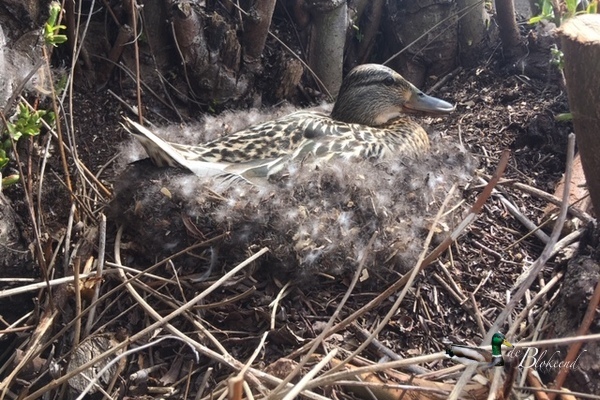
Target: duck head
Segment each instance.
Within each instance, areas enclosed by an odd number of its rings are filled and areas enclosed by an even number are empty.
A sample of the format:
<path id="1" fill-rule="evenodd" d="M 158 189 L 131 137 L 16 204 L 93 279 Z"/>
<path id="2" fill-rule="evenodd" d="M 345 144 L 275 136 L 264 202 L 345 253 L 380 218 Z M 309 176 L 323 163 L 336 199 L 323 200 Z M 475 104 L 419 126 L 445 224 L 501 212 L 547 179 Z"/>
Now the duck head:
<path id="1" fill-rule="evenodd" d="M 503 345 L 509 347 L 513 347 L 513 346 L 505 337 L 502 333 L 498 332 L 492 336 L 491 346 L 492 344 L 492 353 L 494 356 L 501 355 L 501 346 Z"/>
<path id="2" fill-rule="evenodd" d="M 399 116 L 406 113 L 446 114 L 451 112 L 455 109 L 454 105 L 423 93 L 399 74 L 390 68 L 377 64 L 364 64 L 356 67 L 347 74 L 341 86 L 338 97 L 331 114 L 332 119 L 348 123 L 355 123 L 372 126 L 382 125 Z"/>

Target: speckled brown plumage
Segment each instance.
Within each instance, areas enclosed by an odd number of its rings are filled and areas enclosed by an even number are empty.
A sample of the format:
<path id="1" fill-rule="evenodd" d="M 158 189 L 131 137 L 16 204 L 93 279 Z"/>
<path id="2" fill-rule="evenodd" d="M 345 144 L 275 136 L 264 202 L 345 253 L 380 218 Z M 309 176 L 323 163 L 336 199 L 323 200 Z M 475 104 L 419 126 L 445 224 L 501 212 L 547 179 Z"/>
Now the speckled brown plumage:
<path id="1" fill-rule="evenodd" d="M 416 112 L 440 114 L 451 112 L 454 108 L 451 104 L 424 94 L 394 71 L 387 67 L 375 64 L 365 64 L 353 69 L 344 80 L 331 115 L 309 111 L 299 111 L 279 119 L 262 123 L 209 142 L 192 146 L 166 142 L 142 126 L 132 121 L 127 120 L 153 162 L 159 166 L 183 167 L 199 175 L 232 175 L 242 177 L 265 177 L 277 172 L 289 161 L 304 158 L 311 155 L 319 159 L 341 158 L 378 159 L 390 157 L 419 155 L 429 150 L 429 140 L 426 132 L 419 124 L 402 114 Z"/>
<path id="2" fill-rule="evenodd" d="M 291 154 L 295 156 L 306 154 L 310 152 L 317 156 L 336 155 L 344 157 L 381 158 L 398 153 L 419 154 L 429 149 L 429 139 L 424 129 L 409 117 L 403 117 L 381 127 L 373 127 L 357 124 L 349 124 L 334 120 L 325 114 L 306 111 L 300 111 L 277 120 L 264 123 L 198 146 L 188 146 L 169 143 L 189 161 L 224 162 L 236 163 L 264 159 L 273 159 Z"/>

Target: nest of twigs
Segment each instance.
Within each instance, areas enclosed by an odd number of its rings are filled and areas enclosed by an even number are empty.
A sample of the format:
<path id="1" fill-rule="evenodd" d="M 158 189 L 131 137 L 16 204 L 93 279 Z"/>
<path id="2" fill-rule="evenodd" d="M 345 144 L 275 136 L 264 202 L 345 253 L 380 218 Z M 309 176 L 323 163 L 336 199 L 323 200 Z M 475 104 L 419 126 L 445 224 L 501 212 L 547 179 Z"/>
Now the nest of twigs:
<path id="1" fill-rule="evenodd" d="M 557 236 L 522 225 L 526 219 L 538 227 L 546 202 L 557 200 L 548 194 L 564 169 L 564 157 L 556 154 L 556 141 L 531 146 L 526 136 L 539 132 L 540 119 L 548 120 L 548 112 L 532 112 L 535 103 L 539 110 L 563 111 L 566 99 L 558 86 L 542 88 L 513 76 L 500 77 L 484 65 L 478 75 L 466 70 L 449 82 L 445 90 L 459 103 L 456 117 L 435 121 L 433 129 L 444 134 L 444 139 L 459 142 L 479 159 L 480 169 L 461 196 L 464 201 L 459 219 L 452 218 L 446 241 L 431 242 L 428 235 L 455 202 L 444 203 L 445 196 L 420 197 L 403 210 L 405 216 L 430 207 L 412 236 L 419 242 L 404 259 L 402 271 L 393 257 L 393 243 L 406 234 L 382 230 L 400 220 L 391 188 L 384 208 L 368 207 L 376 197 L 367 179 L 354 181 L 356 197 L 335 198 L 339 185 L 355 172 L 347 171 L 338 176 L 322 169 L 320 180 L 298 177 L 300 184 L 283 191 L 282 207 L 306 206 L 310 201 L 337 202 L 323 214 L 321 224 L 340 232 L 340 213 L 353 211 L 346 241 L 335 236 L 346 247 L 330 248 L 311 263 L 310 253 L 326 244 L 297 238 L 303 221 L 298 210 L 291 229 L 266 200 L 274 197 L 267 191 L 237 197 L 245 206 L 228 208 L 227 198 L 204 185 L 195 185 L 191 193 L 199 201 L 190 203 L 181 183 L 191 178 L 179 172 L 150 171 L 134 177 L 155 183 L 153 199 L 130 197 L 117 222 L 128 222 L 124 233 L 97 213 L 109 201 L 104 186 L 87 175 L 84 169 L 76 169 L 91 184 L 75 194 L 77 202 L 63 204 L 77 223 L 65 223 L 47 250 L 57 260 L 68 260 L 66 270 L 53 261 L 46 272 L 50 286 L 21 284 L 1 297 L 38 292 L 40 308 L 5 329 L 1 393 L 26 398 L 92 395 L 99 399 L 104 392 L 115 398 L 293 398 L 299 395 L 315 399 L 328 398 L 379 397 L 446 398 L 461 385 L 470 398 L 487 398 L 489 391 L 512 397 L 515 386 L 539 386 L 520 390 L 540 396 L 553 377 L 535 378 L 532 368 L 516 368 L 512 359 L 492 379 L 495 386 L 461 377 L 461 366 L 453 366 L 443 357 L 444 339 L 476 345 L 499 329 L 519 348 L 543 346 L 536 340 L 572 336 L 573 332 L 559 331 L 556 321 L 545 319 L 548 313 L 571 319 L 565 324 L 581 331 L 599 329 L 589 318 L 591 292 L 582 290 L 575 306 L 560 297 L 567 256 L 560 251 L 581 236 L 582 229 L 555 245 Z M 598 276 L 594 253 L 585 263 L 571 261 L 566 282 L 576 282 L 580 270 L 592 281 Z M 229 217 L 249 220 L 246 239 L 227 222 Z M 501 159 L 501 150 L 519 142 L 507 166 Z M 562 138 L 569 128 L 553 124 L 553 134 Z M 490 178 L 497 168 L 505 169 L 504 181 Z M 359 165 L 369 171 L 387 172 L 389 167 Z M 58 271 L 67 277 L 65 284 L 49 275 Z M 366 269 L 379 271 L 362 283 Z M 271 184 L 286 189 L 285 179 Z M 593 358 L 598 351 L 591 347 L 585 352 Z M 318 276 L 318 265 L 326 266 L 325 273 Z M 418 173 L 408 167 L 405 178 Z M 598 247 L 593 235 L 586 243 Z M 576 381 L 576 371 L 571 371 L 571 384 Z M 293 285 L 297 277 L 304 285 Z"/>

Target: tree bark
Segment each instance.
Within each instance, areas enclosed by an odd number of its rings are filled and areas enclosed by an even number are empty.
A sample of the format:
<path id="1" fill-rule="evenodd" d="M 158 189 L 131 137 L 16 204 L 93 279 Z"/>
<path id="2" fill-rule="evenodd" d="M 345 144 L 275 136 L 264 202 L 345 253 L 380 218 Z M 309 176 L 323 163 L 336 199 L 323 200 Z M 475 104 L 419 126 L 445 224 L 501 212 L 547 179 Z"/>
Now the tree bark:
<path id="1" fill-rule="evenodd" d="M 358 47 L 358 63 L 362 64 L 367 62 L 375 42 L 376 35 L 380 28 L 381 20 L 383 12 L 384 2 L 383 0 L 373 0 L 370 4 L 370 6 L 367 10 L 364 27 L 360 26 L 363 30 L 361 40 Z"/>
<path id="2" fill-rule="evenodd" d="M 250 91 L 252 73 L 241 72 L 241 59 L 242 49 L 235 28 L 217 13 L 208 13 L 201 8 L 194 7 L 191 1 L 172 2 L 172 20 L 176 43 L 177 53 L 182 59 L 186 80 L 192 90 L 194 98 L 206 104 L 217 105 L 240 99 Z"/>
<path id="3" fill-rule="evenodd" d="M 486 27 L 489 16 L 485 10 L 484 3 L 478 0 L 457 0 L 457 6 L 459 14 L 463 16 L 459 21 L 459 31 L 458 35 L 459 53 L 462 66 L 471 66 L 475 64 L 480 57 L 481 53 L 481 49 L 485 35 Z"/>
<path id="4" fill-rule="evenodd" d="M 243 55 L 244 64 L 252 71 L 259 71 L 262 69 L 261 56 L 263 52 L 276 2 L 275 0 L 252 0 L 250 6 L 246 8 L 248 14 L 244 19 L 244 30 L 243 43 L 244 57 Z"/>
<path id="5" fill-rule="evenodd" d="M 182 61 L 188 66 L 192 68 L 200 67 L 205 69 L 208 62 L 208 50 L 206 38 L 204 33 L 205 29 L 201 19 L 194 11 L 190 2 L 182 2 L 173 6 L 172 10 L 173 16 L 172 18 L 175 37 Z"/>
<path id="6" fill-rule="evenodd" d="M 495 4 L 499 28 L 499 32 L 505 57 L 510 60 L 520 57 L 524 54 L 520 40 L 520 36 L 516 22 L 514 4 L 514 0 L 495 0 Z"/>
<path id="7" fill-rule="evenodd" d="M 399 72 L 402 76 L 418 86 L 422 86 L 428 77 L 434 76 L 441 77 L 456 68 L 457 61 L 458 35 L 456 13 L 457 3 L 445 0 L 429 0 L 425 1 L 406 1 L 400 2 L 386 1 L 384 14 L 385 30 L 380 42 L 383 48 L 383 56 L 388 58 L 385 64 Z"/>
<path id="8" fill-rule="evenodd" d="M 343 62 L 346 36 L 346 32 L 348 25 L 348 10 L 346 0 L 312 0 L 307 2 L 310 8 L 313 20 L 313 29 L 311 33 L 311 41 L 309 61 L 312 69 L 317 75 L 329 93 L 333 96 L 337 95 L 342 82 L 343 72 Z"/>
<path id="9" fill-rule="evenodd" d="M 567 84 L 567 89 L 570 108 L 573 116 L 573 122 L 579 150 L 590 193 L 593 206 L 596 211 L 600 210 L 600 106 L 600 62 L 600 14 L 587 14 L 575 17 L 567 21 L 561 29 L 561 40 L 564 53 L 565 67 L 564 71 Z"/>

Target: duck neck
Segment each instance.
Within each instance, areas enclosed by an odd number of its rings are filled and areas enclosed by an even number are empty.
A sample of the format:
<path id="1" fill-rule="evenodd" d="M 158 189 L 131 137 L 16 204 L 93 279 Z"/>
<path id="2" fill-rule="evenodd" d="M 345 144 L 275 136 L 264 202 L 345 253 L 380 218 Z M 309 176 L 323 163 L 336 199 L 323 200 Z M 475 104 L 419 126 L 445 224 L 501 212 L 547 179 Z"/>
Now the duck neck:
<path id="1" fill-rule="evenodd" d="M 497 344 L 493 343 L 492 346 L 492 356 L 496 357 L 500 357 L 502 356 L 501 349 L 501 344 Z"/>
<path id="2" fill-rule="evenodd" d="M 364 125 L 369 126 L 374 126 L 381 125 L 381 122 L 376 120 L 371 114 L 364 111 L 364 109 L 354 109 L 350 112 L 346 109 L 341 107 L 337 107 L 337 102 L 330 115 L 333 120 L 348 123 Z"/>
<path id="3" fill-rule="evenodd" d="M 493 355 L 492 358 L 491 362 L 488 364 L 491 366 L 503 366 L 504 364 L 504 360 L 502 356 L 500 355 Z"/>

